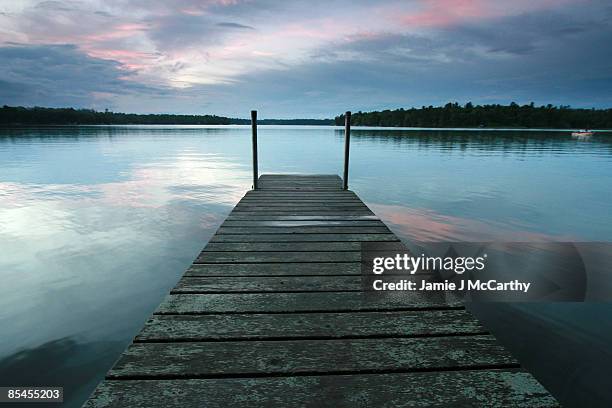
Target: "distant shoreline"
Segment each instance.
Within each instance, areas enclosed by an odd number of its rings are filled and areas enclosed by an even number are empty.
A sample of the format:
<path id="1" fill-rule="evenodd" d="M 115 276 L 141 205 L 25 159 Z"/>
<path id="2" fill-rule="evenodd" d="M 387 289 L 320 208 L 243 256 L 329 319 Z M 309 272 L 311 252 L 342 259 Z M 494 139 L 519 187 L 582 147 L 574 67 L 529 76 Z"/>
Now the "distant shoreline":
<path id="1" fill-rule="evenodd" d="M 513 127 L 427 127 L 363 126 L 353 125 L 351 130 L 378 130 L 401 131 L 487 131 L 501 132 L 506 131 L 531 132 L 570 132 L 582 130 L 584 128 L 535 128 Z M 41 128 L 94 127 L 134 127 L 139 126 L 160 128 L 181 126 L 186 128 L 191 127 L 197 128 L 200 127 L 250 127 L 250 124 L 205 124 L 201 125 L 197 124 L 144 124 L 140 123 L 120 124 L 13 124 L 4 124 L 0 123 L 0 129 Z M 300 126 L 327 127 L 339 129 L 343 129 L 343 126 L 335 125 L 311 125 L 289 124 L 261 124 L 258 120 L 258 126 Z M 612 133 L 612 128 L 606 129 L 588 129 L 596 133 Z"/>
<path id="2" fill-rule="evenodd" d="M 417 108 L 362 112 L 356 112 L 351 115 L 351 125 L 390 129 L 454 129 L 484 130 L 499 129 L 516 130 L 533 129 L 537 130 L 552 129 L 572 130 L 581 129 L 612 129 L 612 109 L 575 109 L 568 106 L 535 106 L 533 103 L 521 106 L 515 103 L 507 105 L 480 105 L 449 103 L 441 107 L 427 106 Z M 140 125 L 250 125 L 250 119 L 233 118 L 214 115 L 155 114 L 140 114 L 112 112 L 107 110 L 103 112 L 89 109 L 30 107 L 12 107 L 4 105 L 0 110 L 0 126 L 39 126 Z M 258 125 L 343 126 L 346 117 L 342 114 L 331 119 L 258 119 Z"/>

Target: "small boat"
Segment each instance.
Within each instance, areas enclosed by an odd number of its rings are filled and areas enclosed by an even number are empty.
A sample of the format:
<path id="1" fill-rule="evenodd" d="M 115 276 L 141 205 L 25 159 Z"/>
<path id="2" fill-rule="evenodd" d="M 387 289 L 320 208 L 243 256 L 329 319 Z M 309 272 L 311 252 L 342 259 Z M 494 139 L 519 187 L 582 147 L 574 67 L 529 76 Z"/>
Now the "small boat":
<path id="1" fill-rule="evenodd" d="M 584 130 L 576 131 L 571 133 L 571 134 L 573 137 L 584 138 L 592 136 L 595 133 L 584 128 Z"/>

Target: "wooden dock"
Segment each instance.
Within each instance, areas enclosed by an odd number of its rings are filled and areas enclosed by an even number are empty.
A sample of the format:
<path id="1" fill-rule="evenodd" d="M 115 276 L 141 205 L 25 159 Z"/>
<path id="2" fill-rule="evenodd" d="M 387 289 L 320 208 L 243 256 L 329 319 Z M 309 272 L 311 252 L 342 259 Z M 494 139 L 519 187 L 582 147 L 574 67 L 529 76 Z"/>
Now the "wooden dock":
<path id="1" fill-rule="evenodd" d="M 94 392 L 85 407 L 299 407 L 415 407 L 496 406 L 551 407 L 559 404 L 459 303 L 439 302 L 417 297 L 409 305 L 402 299 L 366 296 L 361 287 L 360 246 L 363 241 L 398 242 L 397 238 L 352 191 L 343 190 L 339 176 L 262 175 L 258 180 L 258 189 L 246 193 L 194 262 Z"/>

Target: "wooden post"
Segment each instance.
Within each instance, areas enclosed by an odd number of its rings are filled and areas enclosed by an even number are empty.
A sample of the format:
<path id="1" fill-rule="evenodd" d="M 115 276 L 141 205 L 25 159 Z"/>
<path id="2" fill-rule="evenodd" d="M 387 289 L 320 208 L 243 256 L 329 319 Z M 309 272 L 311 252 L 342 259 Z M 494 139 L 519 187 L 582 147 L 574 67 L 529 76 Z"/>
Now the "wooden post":
<path id="1" fill-rule="evenodd" d="M 258 182 L 258 162 L 257 139 L 257 111 L 252 109 L 251 114 L 252 136 L 252 142 L 253 164 L 253 189 L 256 190 Z"/>
<path id="2" fill-rule="evenodd" d="M 343 185 L 343 189 L 346 190 L 348 189 L 349 159 L 350 143 L 350 132 L 351 112 L 347 111 L 345 114 L 345 151 L 344 168 Z"/>

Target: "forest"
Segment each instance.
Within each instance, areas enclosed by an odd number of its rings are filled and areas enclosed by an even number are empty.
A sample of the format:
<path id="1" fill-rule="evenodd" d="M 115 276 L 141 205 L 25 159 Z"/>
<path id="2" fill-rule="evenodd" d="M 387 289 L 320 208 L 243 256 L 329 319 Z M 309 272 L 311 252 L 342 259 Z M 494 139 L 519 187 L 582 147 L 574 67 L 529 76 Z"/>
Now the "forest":
<path id="1" fill-rule="evenodd" d="M 213 115 L 187 115 L 165 114 L 138 114 L 95 111 L 91 109 L 30 107 L 12 107 L 4 105 L 0 110 L 0 125 L 118 125 L 135 124 L 158 125 L 164 124 L 183 125 L 209 125 L 250 124 L 250 119 L 231 118 Z M 257 123 L 267 125 L 334 125 L 333 119 L 260 119 Z"/>
<path id="2" fill-rule="evenodd" d="M 612 128 L 612 109 L 577 109 L 566 106 L 554 106 L 550 104 L 543 106 L 536 106 L 532 103 L 527 105 L 519 105 L 513 102 L 508 105 L 493 104 L 489 105 L 474 105 L 469 102 L 464 105 L 456 103 L 449 103 L 441 107 L 427 106 L 427 107 L 366 112 L 356 112 L 351 115 L 351 124 L 357 126 L 412 127 L 497 127 L 520 128 L 584 128 L 607 129 Z M 335 125 L 343 125 L 345 120 L 344 115 L 335 117 Z"/>
<path id="3" fill-rule="evenodd" d="M 606 129 L 612 128 L 612 109 L 578 109 L 567 106 L 556 106 L 552 105 L 536 106 L 532 103 L 527 105 L 509 104 L 474 105 L 468 102 L 464 105 L 450 103 L 440 107 L 431 106 L 415 108 L 352 113 L 351 124 L 357 126 L 412 127 L 426 127 L 443 128 L 447 127 L 486 128 L 496 127 L 519 128 L 573 128 Z M 4 105 L 0 110 L 0 125 L 111 125 L 140 124 L 159 125 L 163 124 L 184 125 L 211 125 L 250 124 L 250 119 L 235 118 L 213 115 L 145 114 L 121 113 L 88 109 L 31 107 L 12 107 Z M 259 119 L 257 124 L 268 125 L 344 125 L 344 114 L 331 119 Z"/>
<path id="4" fill-rule="evenodd" d="M 11 125 L 62 125 L 81 124 L 85 125 L 106 124 L 188 124 L 207 125 L 230 124 L 229 118 L 212 115 L 182 115 L 160 114 L 138 114 L 118 113 L 106 111 L 102 112 L 89 109 L 29 107 L 11 107 L 4 105 L 0 110 L 0 124 Z"/>

